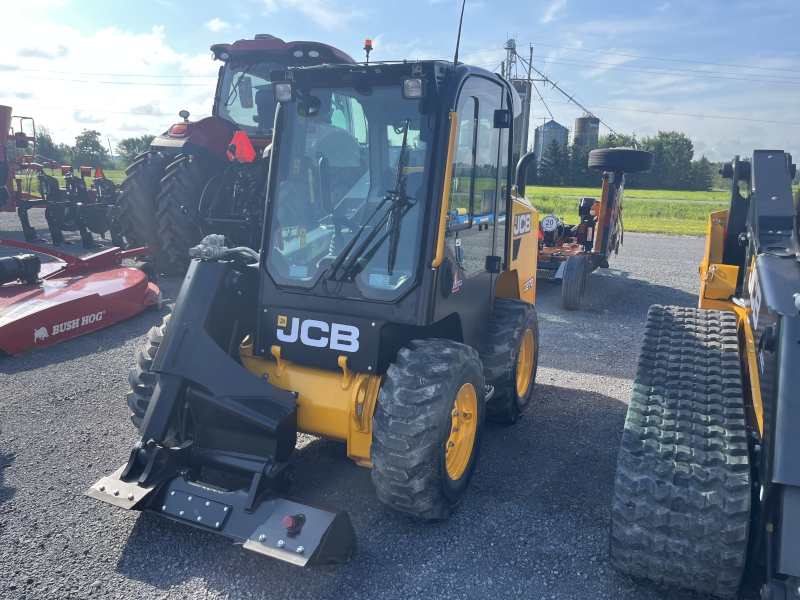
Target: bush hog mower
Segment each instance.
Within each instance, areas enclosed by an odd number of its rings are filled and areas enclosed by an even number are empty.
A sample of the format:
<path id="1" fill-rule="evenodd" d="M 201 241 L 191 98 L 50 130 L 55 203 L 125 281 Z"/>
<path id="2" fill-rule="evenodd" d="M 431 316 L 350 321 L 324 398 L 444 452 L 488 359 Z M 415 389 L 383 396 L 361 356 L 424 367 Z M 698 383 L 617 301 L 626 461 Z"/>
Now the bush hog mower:
<path id="1" fill-rule="evenodd" d="M 800 597 L 800 436 L 800 246 L 798 242 L 798 207 L 793 199 L 791 183 L 797 171 L 790 155 L 780 151 L 756 150 L 749 162 L 736 159 L 722 167 L 721 174 L 732 181 L 729 210 L 710 213 L 705 253 L 700 269 L 700 295 L 698 308 L 651 306 L 624 431 L 617 471 L 610 540 L 611 564 L 622 572 L 724 597 L 735 596 L 748 559 L 765 566 L 767 580 L 761 591 L 761 600 L 786 600 Z M 740 194 L 740 184 L 746 185 L 746 195 Z"/>
<path id="2" fill-rule="evenodd" d="M 44 208 L 53 245 L 73 244 L 62 235 L 64 231 L 79 232 L 84 249 L 99 248 L 91 233 L 99 234 L 103 240 L 110 231 L 112 244 L 122 247 L 123 243 L 116 217 L 117 211 L 117 186 L 105 176 L 101 168 L 96 168 L 92 178 L 92 167 L 79 168 L 80 177 L 76 177 L 72 166 L 60 166 L 54 161 L 37 155 L 35 122 L 31 117 L 12 116 L 12 108 L 0 105 L 0 120 L 3 160 L 0 164 L 0 210 L 8 212 L 17 211 L 26 241 L 30 243 L 46 241 L 39 238 L 34 228 L 30 224 L 28 211 L 33 208 Z M 45 173 L 45 169 L 60 169 L 66 185 L 61 189 L 56 178 Z M 7 156 L 6 139 L 12 139 L 17 153 Z M 39 195 L 33 193 L 33 180 L 37 183 Z M 32 153 L 27 155 L 27 149 L 32 145 Z M 86 177 L 93 180 L 87 187 Z"/>
<path id="3" fill-rule="evenodd" d="M 653 165 L 653 153 L 628 148 L 594 149 L 589 154 L 588 167 L 603 172 L 602 192 L 599 202 L 593 198 L 582 198 L 579 202 L 579 224 L 570 226 L 554 214 L 544 217 L 540 224 L 540 247 L 538 261 L 538 278 L 562 283 L 562 300 L 564 308 L 571 311 L 580 310 L 588 274 L 598 268 L 609 268 L 608 258 L 612 253 L 617 254 L 623 239 L 622 205 L 625 173 L 649 172 Z"/>
<path id="4" fill-rule="evenodd" d="M 149 282 L 143 270 L 122 266 L 122 259 L 151 254 L 153 248 L 141 248 L 123 252 L 116 247 L 82 258 L 78 258 L 33 244 L 0 239 L 0 245 L 28 251 L 24 254 L 0 257 L 0 350 L 11 355 L 16 355 L 63 341 L 106 327 L 139 313 L 149 306 L 161 307 L 162 297 L 157 285 Z M 39 254 L 53 257 L 55 261 L 42 264 Z"/>
<path id="5" fill-rule="evenodd" d="M 357 464 L 370 468 L 378 498 L 396 509 L 423 519 L 448 518 L 465 493 L 477 462 L 485 418 L 514 423 L 532 400 L 538 360 L 538 328 L 535 308 L 538 214 L 521 193 L 530 156 L 519 162 L 514 190 L 511 165 L 513 116 L 521 111 L 518 95 L 506 80 L 483 69 L 436 60 L 275 69 L 268 80 L 277 105 L 259 252 L 229 243 L 223 235 L 209 235 L 197 246 L 171 319 L 151 332 L 130 374 L 129 402 L 141 439 L 122 468 L 94 484 L 87 495 L 127 509 L 144 510 L 243 542 L 244 548 L 301 566 L 346 562 L 356 543 L 349 515 L 286 496 L 292 477 L 290 459 L 298 431 L 340 441 Z M 495 191 L 489 227 L 473 225 L 486 187 Z M 231 490 L 210 484 L 218 471 L 246 476 L 241 489 Z M 452 218 L 464 201 L 453 185 L 455 177 L 468 181 L 467 222 Z"/>
<path id="6" fill-rule="evenodd" d="M 121 186 L 119 223 L 123 235 L 130 245 L 154 245 L 157 249 L 157 263 L 163 272 L 184 272 L 189 264 L 188 250 L 209 233 L 223 233 L 236 242 L 258 247 L 261 228 L 268 161 L 261 156 L 271 140 L 276 103 L 270 80 L 270 72 L 288 67 L 318 65 L 329 63 L 352 63 L 352 58 L 340 50 L 321 43 L 300 41 L 286 42 L 267 34 L 259 34 L 252 40 L 239 40 L 231 44 L 217 44 L 210 46 L 215 59 L 224 63 L 220 69 L 211 117 L 190 123 L 188 111 L 179 112 L 184 121 L 174 124 L 163 134 L 153 140 L 150 151 L 141 155 L 126 171 L 127 177 Z M 335 119 L 348 119 L 340 107 L 329 116 Z"/>

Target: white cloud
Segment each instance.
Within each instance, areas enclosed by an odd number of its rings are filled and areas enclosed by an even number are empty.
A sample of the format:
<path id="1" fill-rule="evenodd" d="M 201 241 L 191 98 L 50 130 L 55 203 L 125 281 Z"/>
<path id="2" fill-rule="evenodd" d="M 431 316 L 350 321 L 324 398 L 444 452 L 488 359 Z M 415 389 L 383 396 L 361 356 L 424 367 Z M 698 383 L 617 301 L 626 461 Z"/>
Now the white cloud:
<path id="1" fill-rule="evenodd" d="M 110 28 L 84 33 L 65 24 L 51 21 L 37 9 L 31 14 L 11 8 L 11 19 L 17 26 L 6 31 L 0 40 L 0 56 L 13 57 L 8 63 L 11 68 L 0 70 L 0 104 L 10 105 L 15 113 L 34 117 L 38 126 L 47 125 L 56 142 L 72 143 L 84 128 L 99 129 L 104 137 L 116 139 L 130 136 L 130 131 L 160 133 L 172 123 L 180 109 L 190 110 L 194 118 L 201 118 L 210 112 L 219 64 L 208 58 L 207 43 L 197 43 L 197 54 L 177 52 L 167 41 L 163 27 L 155 27 L 150 32 L 135 33 L 119 28 Z M 40 44 L 31 44 L 29 31 L 36 31 Z M 45 56 L 35 52 L 17 52 L 26 49 L 39 48 Z"/>
<path id="2" fill-rule="evenodd" d="M 73 112 L 73 119 L 79 123 L 84 124 L 92 124 L 101 123 L 107 120 L 103 117 L 96 117 L 89 113 L 82 111 L 77 110 Z"/>
<path id="3" fill-rule="evenodd" d="M 231 24 L 224 21 L 218 18 L 215 18 L 203 24 L 206 28 L 213 32 L 226 32 L 231 29 Z"/>
<path id="4" fill-rule="evenodd" d="M 300 13 L 313 20 L 316 24 L 327 30 L 332 30 L 342 27 L 351 20 L 363 17 L 364 13 L 354 10 L 345 10 L 334 0 L 263 0 L 267 13 L 276 13 L 284 10 L 288 10 Z"/>
<path id="5" fill-rule="evenodd" d="M 543 15 L 540 20 L 540 23 L 548 23 L 555 20 L 560 17 L 559 13 L 563 11 L 567 4 L 567 0 L 556 0 L 546 8 Z"/>

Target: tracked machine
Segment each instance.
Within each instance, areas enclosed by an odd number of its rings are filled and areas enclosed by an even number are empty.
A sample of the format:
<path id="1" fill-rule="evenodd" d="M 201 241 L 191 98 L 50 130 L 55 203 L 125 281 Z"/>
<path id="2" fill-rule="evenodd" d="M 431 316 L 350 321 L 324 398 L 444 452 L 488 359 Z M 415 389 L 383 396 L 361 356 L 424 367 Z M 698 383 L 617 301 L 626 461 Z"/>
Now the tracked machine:
<path id="1" fill-rule="evenodd" d="M 797 171 L 789 153 L 757 149 L 750 160 L 733 159 L 720 173 L 732 181 L 729 209 L 710 214 L 704 259 L 700 267 L 700 295 L 698 308 L 651 306 L 622 441 L 616 480 L 610 539 L 611 564 L 622 572 L 723 597 L 735 596 L 747 563 L 762 565 L 767 577 L 761 591 L 762 600 L 800 599 L 800 375 L 800 246 L 798 242 L 798 207 L 790 188 Z"/>
<path id="2" fill-rule="evenodd" d="M 193 258 L 170 320 L 151 331 L 131 373 L 128 399 L 141 439 L 121 469 L 95 483 L 86 494 L 122 508 L 147 511 L 244 543 L 244 548 L 302 566 L 345 562 L 357 543 L 348 514 L 288 496 L 297 431 L 343 442 L 350 459 L 371 470 L 378 498 L 396 509 L 423 519 L 448 518 L 466 492 L 478 458 L 485 419 L 514 423 L 532 401 L 539 351 L 535 296 L 538 213 L 522 195 L 528 156 L 512 171 L 513 116 L 521 111 L 518 95 L 505 79 L 482 69 L 439 60 L 275 69 L 269 76 L 277 107 L 258 252 L 216 234 L 192 249 Z M 485 187 L 494 190 L 491 226 L 475 225 Z M 241 487 L 213 483 L 218 472 L 243 476 Z M 454 177 L 468 178 L 467 199 L 455 192 Z M 465 205 L 467 220 L 455 218 Z"/>
<path id="3" fill-rule="evenodd" d="M 271 141 L 276 102 L 271 86 L 270 71 L 282 68 L 353 62 L 352 58 L 342 51 L 322 43 L 302 41 L 285 42 L 268 34 L 257 34 L 255 38 L 210 46 L 214 60 L 221 61 L 211 116 L 192 122 L 188 111 L 180 111 L 182 120 L 154 139 L 149 151 L 139 156 L 127 170 L 121 189 L 119 222 L 122 234 L 129 245 L 153 245 L 156 249 L 157 263 L 163 272 L 184 273 L 189 263 L 188 249 L 209 233 L 224 233 L 231 239 L 257 248 L 262 222 L 262 209 L 268 161 L 262 154 Z"/>

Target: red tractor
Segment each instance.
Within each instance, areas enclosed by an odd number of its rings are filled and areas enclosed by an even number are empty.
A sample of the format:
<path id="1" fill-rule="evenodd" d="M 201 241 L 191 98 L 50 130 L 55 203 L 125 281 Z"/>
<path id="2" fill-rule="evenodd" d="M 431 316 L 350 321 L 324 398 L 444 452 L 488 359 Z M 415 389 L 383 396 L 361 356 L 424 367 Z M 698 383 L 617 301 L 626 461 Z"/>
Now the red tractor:
<path id="1" fill-rule="evenodd" d="M 212 116 L 191 123 L 188 111 L 179 112 L 184 121 L 175 124 L 153 141 L 149 151 L 139 156 L 127 170 L 127 177 L 121 186 L 118 217 L 122 233 L 129 246 L 155 245 L 159 271 L 180 273 L 189 265 L 188 249 L 200 242 L 206 230 L 224 234 L 238 245 L 253 245 L 260 238 L 267 169 L 264 151 L 271 143 L 276 103 L 269 72 L 287 67 L 350 63 L 354 60 L 342 51 L 322 43 L 303 41 L 286 42 L 270 35 L 260 34 L 253 39 L 211 46 L 214 58 L 224 63 L 219 72 Z"/>

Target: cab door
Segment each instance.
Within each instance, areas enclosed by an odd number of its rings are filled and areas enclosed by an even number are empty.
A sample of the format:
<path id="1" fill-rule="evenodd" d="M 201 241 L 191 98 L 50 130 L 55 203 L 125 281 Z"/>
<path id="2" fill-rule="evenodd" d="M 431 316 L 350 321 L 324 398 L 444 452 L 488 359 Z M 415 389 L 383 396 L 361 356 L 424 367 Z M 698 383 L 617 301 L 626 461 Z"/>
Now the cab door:
<path id="1" fill-rule="evenodd" d="M 500 213 L 504 211 L 505 203 L 502 198 L 504 174 L 503 167 L 507 167 L 507 135 L 509 130 L 496 127 L 496 111 L 503 109 L 506 92 L 498 82 L 482 77 L 474 76 L 467 79 L 460 92 L 456 111 L 458 118 L 446 225 L 444 258 L 439 273 L 439 291 L 441 295 L 436 307 L 435 318 L 439 320 L 455 312 L 459 314 L 465 343 L 477 347 L 482 333 L 488 325 L 492 305 L 494 284 L 498 275 L 487 268 L 502 254 L 505 243 L 505 230 L 497 228 Z"/>

